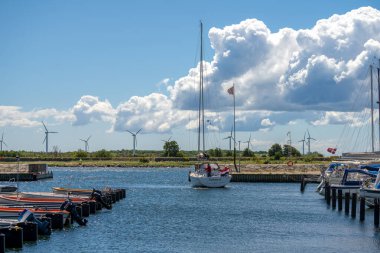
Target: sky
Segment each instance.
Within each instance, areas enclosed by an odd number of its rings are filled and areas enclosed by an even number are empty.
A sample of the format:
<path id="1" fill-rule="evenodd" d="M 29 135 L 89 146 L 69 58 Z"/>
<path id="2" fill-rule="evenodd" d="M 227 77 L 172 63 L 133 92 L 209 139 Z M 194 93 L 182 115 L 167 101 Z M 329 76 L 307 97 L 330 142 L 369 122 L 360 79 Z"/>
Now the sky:
<path id="1" fill-rule="evenodd" d="M 290 143 L 302 152 L 302 145 L 310 133 L 310 150 L 325 154 L 328 147 L 337 147 L 339 152 L 370 151 L 370 85 L 369 68 L 373 65 L 373 79 L 376 85 L 380 53 L 380 1 L 358 0 L 221 1 L 213 0 L 177 1 L 173 0 L 119 1 L 84 0 L 48 1 L 2 0 L 0 4 L 0 131 L 6 144 L 2 149 L 45 151 L 43 121 L 49 130 L 59 132 L 49 135 L 49 150 L 55 146 L 62 151 L 74 151 L 85 147 L 81 140 L 90 137 L 89 151 L 104 149 L 133 149 L 133 138 L 126 130 L 137 132 L 137 149 L 161 150 L 166 139 L 176 140 L 182 150 L 197 150 L 197 125 L 200 36 L 200 19 L 203 23 L 205 116 L 206 120 L 206 149 L 215 148 L 229 149 L 229 137 L 233 123 L 233 99 L 226 91 L 235 83 L 236 114 L 236 141 L 240 141 L 241 149 L 245 149 L 250 138 L 253 151 L 266 150 L 274 143 L 285 144 Z M 379 139 L 379 123 L 375 123 L 375 139 Z M 379 150 L 380 141 L 375 141 L 375 149 Z M 376 108 L 374 122 L 378 122 L 378 112 Z M 379 96 L 376 88 L 373 96 Z"/>

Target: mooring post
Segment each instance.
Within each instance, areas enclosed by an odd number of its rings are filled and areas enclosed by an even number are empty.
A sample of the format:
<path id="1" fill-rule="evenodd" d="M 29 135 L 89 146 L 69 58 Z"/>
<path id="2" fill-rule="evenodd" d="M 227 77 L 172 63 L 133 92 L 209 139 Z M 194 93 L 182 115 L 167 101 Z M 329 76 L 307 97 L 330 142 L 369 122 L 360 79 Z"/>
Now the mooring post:
<path id="1" fill-rule="evenodd" d="M 1 233 L 0 234 L 0 252 L 5 252 L 5 234 Z"/>
<path id="2" fill-rule="evenodd" d="M 353 193 L 352 196 L 351 214 L 352 219 L 353 218 L 356 218 L 356 214 L 357 198 L 357 193 Z"/>
<path id="3" fill-rule="evenodd" d="M 342 211 L 342 202 L 343 196 L 341 188 L 339 191 L 338 189 L 338 211 Z"/>
<path id="4" fill-rule="evenodd" d="M 300 191 L 303 192 L 304 192 L 306 184 L 305 177 L 303 174 L 301 178 L 301 182 Z"/>
<path id="5" fill-rule="evenodd" d="M 360 221 L 364 221 L 365 219 L 365 197 L 360 197 Z"/>
<path id="6" fill-rule="evenodd" d="M 326 200 L 327 204 L 330 205 L 331 194 L 330 189 L 330 185 L 326 184 L 325 188 Z"/>
<path id="7" fill-rule="evenodd" d="M 327 203 L 327 198 L 328 192 L 327 190 L 328 186 L 328 182 L 325 182 L 325 186 L 324 187 L 325 191 L 324 194 L 325 192 L 324 196 Z"/>
<path id="8" fill-rule="evenodd" d="M 336 207 L 336 189 L 334 186 L 332 189 L 331 187 L 332 195 L 332 209 L 334 209 L 335 211 Z"/>
<path id="9" fill-rule="evenodd" d="M 375 227 L 379 227 L 379 199 L 374 199 L 374 223 Z"/>
<path id="10" fill-rule="evenodd" d="M 351 193 L 347 192 L 345 194 L 345 214 L 347 215 L 349 214 L 350 198 L 350 194 Z"/>

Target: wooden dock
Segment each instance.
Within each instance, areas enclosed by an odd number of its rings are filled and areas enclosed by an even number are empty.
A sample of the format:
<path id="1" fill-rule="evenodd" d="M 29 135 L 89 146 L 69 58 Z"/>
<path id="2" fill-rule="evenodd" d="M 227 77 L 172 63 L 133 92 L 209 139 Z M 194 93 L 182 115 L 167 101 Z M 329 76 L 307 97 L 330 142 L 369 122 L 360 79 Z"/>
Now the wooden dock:
<path id="1" fill-rule="evenodd" d="M 49 172 L 47 164 L 17 164 L 11 163 L 13 164 L 4 163 L 6 164 L 0 164 L 0 181 L 8 181 L 12 180 L 17 181 L 35 181 L 37 180 L 53 178 L 53 174 L 50 170 Z"/>

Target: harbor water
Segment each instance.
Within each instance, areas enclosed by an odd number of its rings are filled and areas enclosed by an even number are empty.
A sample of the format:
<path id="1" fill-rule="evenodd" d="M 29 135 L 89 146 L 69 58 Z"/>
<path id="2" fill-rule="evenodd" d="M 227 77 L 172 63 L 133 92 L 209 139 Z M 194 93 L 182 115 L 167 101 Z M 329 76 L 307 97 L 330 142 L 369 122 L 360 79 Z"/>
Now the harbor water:
<path id="1" fill-rule="evenodd" d="M 51 191 L 51 187 L 100 188 L 106 187 L 123 188 L 127 190 L 126 198 L 115 204 L 112 210 L 103 210 L 88 218 L 89 222 L 86 227 L 73 226 L 60 231 L 53 231 L 52 236 L 41 238 L 37 243 L 25 243 L 22 252 L 195 252 L 350 252 L 380 252 L 380 231 L 373 226 L 373 211 L 367 211 L 366 221 L 362 223 L 340 212 L 331 210 L 326 204 L 323 197 L 314 192 L 316 184 L 307 185 L 305 192 L 301 193 L 299 184 L 287 183 L 232 183 L 222 189 L 197 189 L 191 188 L 187 177 L 189 169 L 177 168 L 53 168 L 54 179 L 34 182 L 19 182 L 20 191 Z"/>

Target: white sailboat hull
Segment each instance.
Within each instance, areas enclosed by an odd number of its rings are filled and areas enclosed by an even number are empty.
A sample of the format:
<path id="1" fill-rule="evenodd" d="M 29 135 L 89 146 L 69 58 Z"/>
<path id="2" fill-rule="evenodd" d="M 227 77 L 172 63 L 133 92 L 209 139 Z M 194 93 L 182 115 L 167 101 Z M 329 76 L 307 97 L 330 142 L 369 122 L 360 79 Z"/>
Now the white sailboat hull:
<path id="1" fill-rule="evenodd" d="M 231 180 L 232 176 L 230 175 L 221 176 L 217 175 L 218 176 L 212 176 L 208 177 L 207 175 L 195 173 L 194 172 L 189 175 L 191 183 L 193 187 L 201 187 L 214 188 L 218 188 L 225 187 Z"/>

